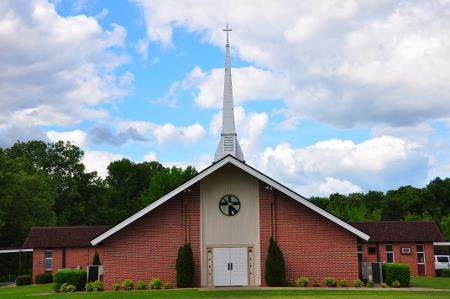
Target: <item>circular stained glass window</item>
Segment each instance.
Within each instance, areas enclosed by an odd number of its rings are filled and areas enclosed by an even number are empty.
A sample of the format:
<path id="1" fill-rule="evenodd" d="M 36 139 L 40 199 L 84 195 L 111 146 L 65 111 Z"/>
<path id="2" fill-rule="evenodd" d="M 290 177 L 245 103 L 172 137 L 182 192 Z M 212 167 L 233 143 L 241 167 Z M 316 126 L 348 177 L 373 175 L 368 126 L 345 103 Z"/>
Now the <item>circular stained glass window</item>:
<path id="1" fill-rule="evenodd" d="M 224 215 L 229 216 L 233 216 L 237 214 L 239 212 L 240 208 L 240 200 L 235 195 L 229 194 L 224 196 L 220 199 L 219 206 L 220 210 Z"/>

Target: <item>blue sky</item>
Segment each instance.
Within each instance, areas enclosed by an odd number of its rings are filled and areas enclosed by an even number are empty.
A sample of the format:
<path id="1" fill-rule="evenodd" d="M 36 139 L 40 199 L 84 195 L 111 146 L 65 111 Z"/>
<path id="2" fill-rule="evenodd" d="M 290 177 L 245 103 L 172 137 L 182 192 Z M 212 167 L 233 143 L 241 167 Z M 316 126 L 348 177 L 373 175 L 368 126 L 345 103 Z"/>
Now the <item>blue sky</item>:
<path id="1" fill-rule="evenodd" d="M 334 192 L 349 193 L 374 189 L 383 191 L 407 184 L 422 186 L 436 176 L 447 177 L 450 173 L 450 84 L 450 3 L 446 1 L 315 1 L 228 1 L 223 3 L 208 1 L 164 1 L 148 0 L 120 1 L 13 0 L 0 3 L 0 103 L 0 146 L 6 147 L 18 140 L 42 139 L 47 141 L 68 140 L 84 149 L 86 168 L 105 176 L 108 162 L 125 157 L 137 162 L 155 159 L 167 165 L 195 165 L 199 170 L 211 164 L 219 140 L 221 104 L 223 91 L 224 35 L 221 30 L 226 23 L 231 25 L 232 71 L 238 136 L 247 162 L 305 195 L 326 195 Z"/>

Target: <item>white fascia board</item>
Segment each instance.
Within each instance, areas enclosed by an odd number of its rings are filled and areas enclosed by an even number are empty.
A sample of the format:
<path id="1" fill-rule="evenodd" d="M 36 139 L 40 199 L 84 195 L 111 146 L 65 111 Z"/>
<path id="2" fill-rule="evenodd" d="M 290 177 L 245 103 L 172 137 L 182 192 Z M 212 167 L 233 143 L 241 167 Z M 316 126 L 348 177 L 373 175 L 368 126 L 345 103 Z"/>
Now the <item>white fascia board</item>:
<path id="1" fill-rule="evenodd" d="M 361 231 L 326 211 L 315 205 L 305 198 L 286 187 L 272 179 L 266 176 L 253 168 L 234 159 L 229 161 L 234 165 L 245 171 L 250 174 L 269 185 L 280 191 L 284 193 L 288 196 L 321 215 L 356 235 L 365 241 L 369 240 L 370 236 Z"/>
<path id="2" fill-rule="evenodd" d="M 5 253 L 11 253 L 28 252 L 33 252 L 33 249 L 3 249 L 5 250 L 0 250 L 0 254 Z"/>
<path id="3" fill-rule="evenodd" d="M 226 164 L 230 163 L 278 190 L 321 215 L 356 235 L 365 241 L 369 240 L 370 236 L 322 209 L 312 203 L 305 198 L 253 168 L 231 156 L 226 156 L 226 157 L 206 169 L 195 177 L 180 186 L 159 199 L 120 223 L 100 235 L 91 241 L 91 244 L 95 246 L 107 238 L 128 225 L 137 220 L 176 195 L 201 180 Z"/>
<path id="4" fill-rule="evenodd" d="M 436 246 L 450 246 L 450 241 L 446 241 L 442 242 L 433 242 L 433 245 Z"/>
<path id="5" fill-rule="evenodd" d="M 227 157 L 206 169 L 195 177 L 180 186 L 144 208 L 115 226 L 111 228 L 94 239 L 91 242 L 92 245 L 97 245 L 104 240 L 115 233 L 133 222 L 137 220 L 179 193 L 183 191 L 202 179 L 210 174 L 230 161 L 230 157 Z"/>

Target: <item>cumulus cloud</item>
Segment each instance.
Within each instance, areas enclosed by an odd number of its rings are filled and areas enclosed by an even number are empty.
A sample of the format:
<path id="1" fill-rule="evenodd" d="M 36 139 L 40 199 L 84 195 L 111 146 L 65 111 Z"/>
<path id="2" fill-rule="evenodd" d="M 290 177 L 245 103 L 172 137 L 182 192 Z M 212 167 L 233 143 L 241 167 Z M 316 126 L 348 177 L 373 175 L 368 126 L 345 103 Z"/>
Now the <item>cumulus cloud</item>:
<path id="1" fill-rule="evenodd" d="M 85 119 L 105 118 L 109 114 L 96 106 L 101 103 L 109 101 L 127 94 L 133 81 L 133 74 L 126 72 L 120 75 L 115 75 L 115 70 L 127 60 L 125 55 L 121 54 L 126 34 L 125 28 L 113 23 L 109 31 L 103 29 L 96 18 L 83 15 L 76 15 L 63 17 L 57 13 L 53 4 L 43 0 L 21 1 L 6 0 L 0 3 L 0 38 L 1 42 L 0 63 L 0 93 L 2 97 L 0 104 L 0 124 L 59 125 L 70 125 Z"/>
<path id="2" fill-rule="evenodd" d="M 135 128 L 129 128 L 116 134 L 114 134 L 110 128 L 104 127 L 93 127 L 90 132 L 90 136 L 93 143 L 99 144 L 106 143 L 118 146 L 123 144 L 131 140 L 138 141 L 147 141 L 146 137 L 141 136 Z"/>
<path id="3" fill-rule="evenodd" d="M 231 44 L 241 58 L 258 66 L 272 76 L 284 79 L 279 91 L 277 83 L 262 88 L 263 92 L 254 94 L 258 99 L 281 95 L 286 109 L 278 111 L 285 115 L 284 128 L 293 128 L 303 118 L 312 118 L 332 125 L 349 127 L 360 125 L 386 124 L 392 126 L 412 126 L 427 121 L 450 116 L 450 85 L 446 83 L 450 75 L 450 4 L 446 1 L 367 1 L 344 0 L 340 1 L 297 1 L 293 0 L 246 2 L 234 0 L 224 2 L 198 1 L 186 1 L 172 5 L 166 1 L 135 0 L 146 18 L 148 38 L 168 46 L 172 45 L 172 33 L 175 28 L 200 33 L 204 40 L 223 48 L 224 38 L 220 28 L 227 23 L 232 24 Z M 217 106 L 220 100 L 216 93 L 221 90 L 220 85 L 221 70 L 213 71 L 206 77 L 196 99 L 198 104 L 205 106 Z M 260 84 L 249 77 L 242 84 Z M 234 89 L 239 104 L 238 87 Z M 260 24 L 271 24 L 262 29 Z"/>
<path id="4" fill-rule="evenodd" d="M 143 121 L 137 121 L 126 120 L 118 122 L 119 129 L 124 130 L 135 130 L 139 135 L 151 140 L 155 140 L 160 145 L 164 145 L 168 143 L 192 144 L 204 137 L 206 133 L 205 129 L 201 125 L 197 123 L 187 126 L 176 126 L 171 123 L 160 125 L 151 122 Z"/>
<path id="5" fill-rule="evenodd" d="M 58 132 L 54 130 L 49 131 L 46 133 L 48 138 L 51 142 L 66 141 L 64 142 L 68 141 L 72 144 L 77 146 L 81 148 L 84 148 L 86 144 L 87 138 L 87 134 L 83 131 L 76 129 L 78 130 L 68 131 Z"/>
<path id="6" fill-rule="evenodd" d="M 38 140 L 49 141 L 49 138 L 47 136 L 39 127 L 31 125 L 21 124 L 12 124 L 8 125 L 0 126 L 0 147 L 4 148 L 12 146 L 15 142 L 19 141 L 24 142 L 31 140 Z"/>
<path id="7" fill-rule="evenodd" d="M 407 140 L 389 136 L 381 136 L 358 143 L 348 140 L 341 140 L 335 139 L 322 141 L 304 148 L 294 148 L 288 143 L 279 144 L 274 148 L 268 147 L 258 156 L 250 162 L 266 173 L 270 173 L 273 177 L 289 184 L 298 190 L 306 192 L 310 195 L 332 190 L 347 193 L 362 190 L 385 190 L 389 188 L 395 188 L 402 184 L 422 185 L 426 182 L 429 158 L 425 156 L 419 144 Z"/>
<path id="8" fill-rule="evenodd" d="M 103 151 L 86 151 L 84 156 L 82 160 L 88 172 L 96 171 L 100 177 L 105 178 L 107 175 L 107 166 L 112 162 L 124 158 L 124 156 Z"/>

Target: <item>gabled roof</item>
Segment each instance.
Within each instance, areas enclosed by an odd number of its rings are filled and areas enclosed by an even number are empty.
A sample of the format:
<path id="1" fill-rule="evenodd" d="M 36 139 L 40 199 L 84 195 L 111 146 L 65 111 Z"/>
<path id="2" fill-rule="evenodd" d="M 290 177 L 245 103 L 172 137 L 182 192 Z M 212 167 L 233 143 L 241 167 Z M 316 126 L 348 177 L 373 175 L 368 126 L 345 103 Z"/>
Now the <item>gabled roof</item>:
<path id="1" fill-rule="evenodd" d="M 90 242 L 95 237 L 109 229 L 112 226 L 63 226 L 59 227 L 32 227 L 22 247 L 25 248 L 52 248 L 75 247 L 81 247 L 92 246 Z"/>
<path id="2" fill-rule="evenodd" d="M 135 221 L 139 219 L 154 209 L 172 198 L 179 193 L 226 165 L 231 164 L 237 167 L 247 173 L 257 178 L 265 183 L 290 197 L 319 214 L 356 235 L 364 240 L 368 240 L 370 236 L 324 210 L 320 208 L 292 190 L 276 181 L 260 172 L 254 168 L 242 162 L 231 155 L 227 155 L 204 170 L 188 181 L 159 199 L 120 223 L 106 231 L 91 241 L 92 245 L 97 245 L 104 240 Z"/>
<path id="3" fill-rule="evenodd" d="M 376 221 L 372 222 L 351 222 L 350 224 L 371 236 L 370 242 L 437 242 L 444 241 L 443 237 L 439 228 L 434 221 Z"/>

